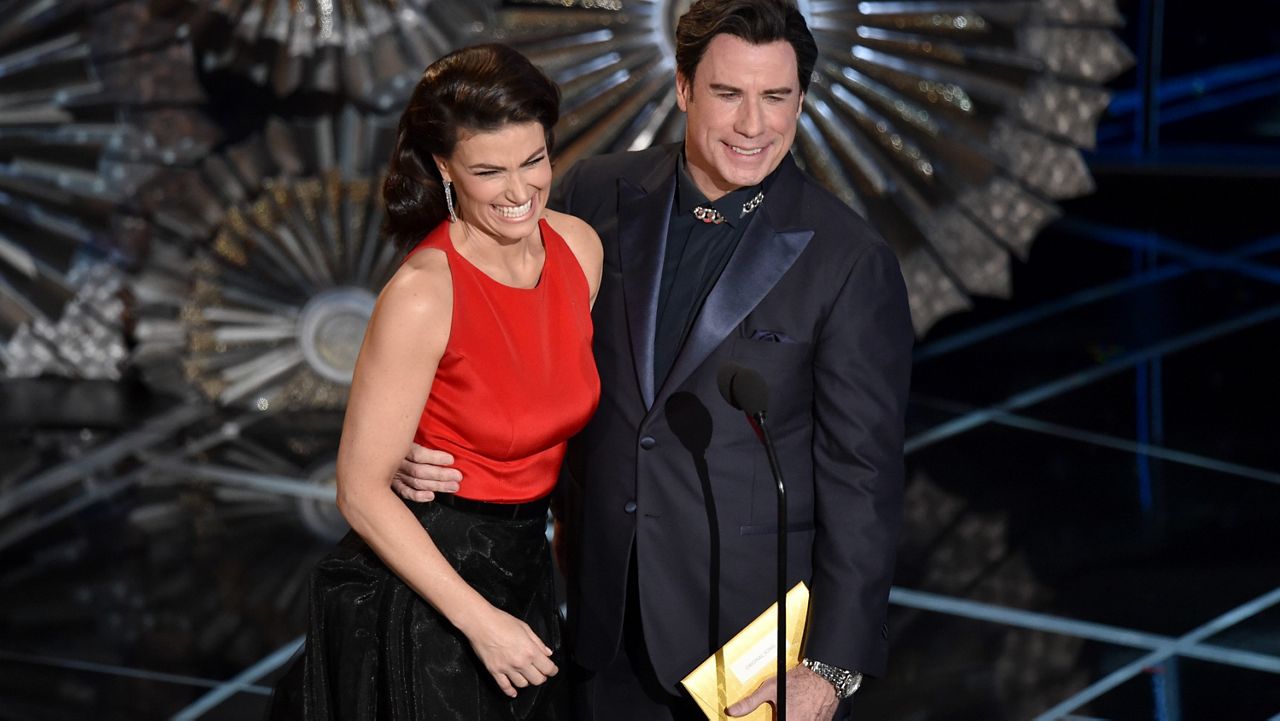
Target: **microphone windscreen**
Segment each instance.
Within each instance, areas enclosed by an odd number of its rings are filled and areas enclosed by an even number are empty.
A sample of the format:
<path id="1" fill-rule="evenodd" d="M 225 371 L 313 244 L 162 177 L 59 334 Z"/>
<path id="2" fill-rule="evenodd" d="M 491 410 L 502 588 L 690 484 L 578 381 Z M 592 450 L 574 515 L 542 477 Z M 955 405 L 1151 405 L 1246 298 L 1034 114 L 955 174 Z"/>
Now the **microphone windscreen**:
<path id="1" fill-rule="evenodd" d="M 717 384 L 721 394 L 731 406 L 753 416 L 767 412 L 768 400 L 768 386 L 762 376 L 755 370 L 732 363 L 728 363 L 721 367 L 717 374 Z"/>
<path id="2" fill-rule="evenodd" d="M 741 410 L 733 395 L 732 387 L 734 378 L 739 372 L 743 370 L 742 366 L 732 363 L 726 363 L 718 370 L 717 377 L 717 383 L 720 393 L 726 402 L 735 408 Z"/>
<path id="3" fill-rule="evenodd" d="M 735 405 L 751 417 L 767 413 L 769 392 L 767 383 L 761 375 L 753 369 L 744 367 L 735 376 L 731 385 L 731 389 L 734 397 L 738 401 Z"/>

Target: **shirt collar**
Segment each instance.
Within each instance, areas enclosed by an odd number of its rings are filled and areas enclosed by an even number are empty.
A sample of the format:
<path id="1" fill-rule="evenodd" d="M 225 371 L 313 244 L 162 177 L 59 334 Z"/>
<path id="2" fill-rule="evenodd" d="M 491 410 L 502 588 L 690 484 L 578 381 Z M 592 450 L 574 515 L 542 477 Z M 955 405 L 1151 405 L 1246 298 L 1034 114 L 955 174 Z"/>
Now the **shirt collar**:
<path id="1" fill-rule="evenodd" d="M 713 207 L 723 215 L 727 224 L 734 226 L 750 216 L 742 216 L 742 206 L 761 192 L 763 184 L 737 189 L 723 196 L 714 202 L 709 201 L 689 176 L 683 150 L 678 157 L 677 186 L 677 211 L 682 214 L 691 214 L 695 207 L 706 205 Z"/>

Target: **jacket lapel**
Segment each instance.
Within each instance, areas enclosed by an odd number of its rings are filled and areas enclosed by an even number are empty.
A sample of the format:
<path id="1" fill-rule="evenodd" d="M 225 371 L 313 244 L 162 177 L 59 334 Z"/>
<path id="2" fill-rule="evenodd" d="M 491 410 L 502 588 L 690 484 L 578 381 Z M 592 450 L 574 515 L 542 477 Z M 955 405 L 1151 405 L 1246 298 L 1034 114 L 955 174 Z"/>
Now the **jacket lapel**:
<path id="1" fill-rule="evenodd" d="M 675 164 L 679 145 L 637 186 L 624 179 L 619 180 L 618 234 L 621 259 L 623 293 L 634 363 L 646 409 L 652 408 L 654 400 L 654 338 L 662 263 L 665 252 L 666 236 L 676 187 Z"/>
<path id="2" fill-rule="evenodd" d="M 681 385 L 728 336 L 764 298 L 804 250 L 814 233 L 809 229 L 778 230 L 786 227 L 784 212 L 798 203 L 799 171 L 788 155 L 775 181 L 766 196 L 765 207 L 751 219 L 737 247 L 708 296 L 655 401 L 660 401 Z M 648 327 L 649 346 L 648 373 L 652 379 L 652 345 L 653 325 L 652 321 Z"/>

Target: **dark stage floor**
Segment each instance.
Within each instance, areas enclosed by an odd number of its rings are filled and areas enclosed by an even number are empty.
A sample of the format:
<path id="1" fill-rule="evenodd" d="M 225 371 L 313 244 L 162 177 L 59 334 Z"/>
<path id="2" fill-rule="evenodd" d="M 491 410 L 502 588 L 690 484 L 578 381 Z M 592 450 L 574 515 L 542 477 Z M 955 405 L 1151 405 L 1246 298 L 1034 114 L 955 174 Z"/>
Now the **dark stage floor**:
<path id="1" fill-rule="evenodd" d="M 908 721 L 1049 719 L 1257 721 L 1280 719 L 1280 451 L 1274 417 L 1280 398 L 1280 224 L 1274 211 L 1280 179 L 1142 178 L 1102 172 L 1097 195 L 1071 204 L 1017 268 L 1011 301 L 981 301 L 973 311 L 944 320 L 919 344 L 909 419 L 907 512 L 890 625 L 893 653 L 888 678 L 870 681 L 856 699 L 855 718 Z M 43 475 L 43 493 L 0 524 L 0 719 L 253 719 L 262 714 L 267 686 L 303 628 L 302 585 L 310 564 L 330 545 L 313 531 L 332 525 L 323 508 L 226 474 L 194 481 L 183 473 L 204 466 L 298 477 L 323 472 L 300 461 L 334 440 L 332 418 L 285 428 L 168 407 L 163 400 L 136 398 L 124 386 L 67 388 L 3 386 L 0 510 L 12 512 L 18 480 L 78 458 L 92 474 Z M 85 419 L 36 433 L 26 423 L 71 394 Z M 181 426 L 184 446 L 147 446 L 145 435 Z M 232 454 L 216 444 L 229 434 L 243 441 Z"/>

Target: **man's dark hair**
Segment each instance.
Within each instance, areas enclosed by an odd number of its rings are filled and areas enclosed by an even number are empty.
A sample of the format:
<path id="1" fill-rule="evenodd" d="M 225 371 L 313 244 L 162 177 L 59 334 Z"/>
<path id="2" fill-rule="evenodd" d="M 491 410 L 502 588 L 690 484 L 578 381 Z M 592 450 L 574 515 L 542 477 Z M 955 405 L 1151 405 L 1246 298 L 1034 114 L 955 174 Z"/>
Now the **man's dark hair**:
<path id="1" fill-rule="evenodd" d="M 710 43 L 716 35 L 727 34 L 738 37 L 755 46 L 780 41 L 787 41 L 796 53 L 800 90 L 807 90 L 818 53 L 816 43 L 803 16 L 789 0 L 697 0 L 679 20 L 676 29 L 676 70 L 689 82 L 693 81 L 696 69 Z"/>

